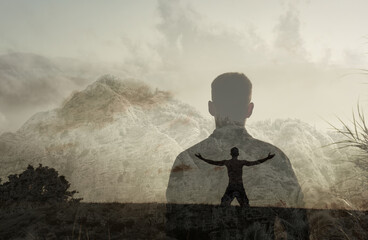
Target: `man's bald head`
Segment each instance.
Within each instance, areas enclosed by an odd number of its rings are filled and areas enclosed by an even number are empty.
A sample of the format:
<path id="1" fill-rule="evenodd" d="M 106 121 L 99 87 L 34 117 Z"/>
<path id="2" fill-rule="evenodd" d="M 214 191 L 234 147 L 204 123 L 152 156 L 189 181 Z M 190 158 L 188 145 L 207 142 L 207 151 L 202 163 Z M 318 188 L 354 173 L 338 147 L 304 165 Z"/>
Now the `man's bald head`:
<path id="1" fill-rule="evenodd" d="M 243 102 L 249 104 L 251 100 L 252 84 L 248 78 L 242 73 L 232 72 L 222 74 L 215 78 L 211 85 L 212 91 L 212 101 L 221 102 L 236 102 L 234 103 Z"/>
<path id="2" fill-rule="evenodd" d="M 210 112 L 217 120 L 224 119 L 240 123 L 245 122 L 245 119 L 251 115 L 253 108 L 253 104 L 250 104 L 251 100 L 252 90 L 252 84 L 250 81 L 243 73 L 230 72 L 222 74 L 215 78 L 211 85 L 212 93 L 212 102 L 209 103 L 209 108 Z"/>

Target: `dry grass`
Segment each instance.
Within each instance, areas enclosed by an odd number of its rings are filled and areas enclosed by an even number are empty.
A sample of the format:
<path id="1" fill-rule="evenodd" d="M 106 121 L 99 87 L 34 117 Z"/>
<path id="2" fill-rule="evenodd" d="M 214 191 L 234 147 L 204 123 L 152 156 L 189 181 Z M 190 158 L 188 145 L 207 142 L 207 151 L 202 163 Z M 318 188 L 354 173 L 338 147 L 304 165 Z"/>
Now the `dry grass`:
<path id="1" fill-rule="evenodd" d="M 343 148 L 352 147 L 360 150 L 360 153 L 355 156 L 354 163 L 360 168 L 368 172 L 368 124 L 366 119 L 362 108 L 358 104 L 356 114 L 353 110 L 352 115 L 352 119 L 351 124 L 348 124 L 339 118 L 338 119 L 342 125 L 342 128 L 339 128 L 331 124 L 330 125 L 336 132 L 342 135 L 346 139 L 332 143 L 338 145 L 340 149 Z"/>
<path id="2" fill-rule="evenodd" d="M 109 239 L 173 239 L 166 236 L 168 232 L 199 234 L 198 236 L 211 236 L 215 239 L 222 239 L 216 236 L 234 239 L 268 239 L 265 227 L 270 216 L 277 212 L 281 213 L 280 218 L 274 227 L 276 239 L 284 239 L 286 226 L 291 230 L 295 227 L 299 229 L 302 222 L 295 218 L 290 223 L 280 219 L 290 216 L 297 209 L 270 208 L 262 208 L 256 207 L 248 209 L 244 209 L 234 206 L 227 208 L 211 205 L 167 205 L 160 203 L 137 204 L 129 203 L 81 203 L 77 204 L 65 204 L 41 206 L 34 206 L 30 205 L 26 208 L 20 208 L 16 206 L 0 207 L 0 239 L 66 239 L 70 240 Z M 367 239 L 368 219 L 368 212 L 349 210 L 332 210 L 306 209 L 310 233 L 310 239 Z M 167 211 L 174 207 L 178 207 L 186 213 L 180 216 L 176 212 L 167 219 Z"/>

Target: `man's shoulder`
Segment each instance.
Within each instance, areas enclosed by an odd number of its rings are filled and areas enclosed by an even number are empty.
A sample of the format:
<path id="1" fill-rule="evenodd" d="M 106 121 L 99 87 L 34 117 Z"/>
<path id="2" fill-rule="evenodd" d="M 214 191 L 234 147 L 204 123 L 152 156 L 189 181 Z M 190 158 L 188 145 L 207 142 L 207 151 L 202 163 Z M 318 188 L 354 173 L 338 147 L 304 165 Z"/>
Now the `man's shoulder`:
<path id="1" fill-rule="evenodd" d="M 183 156 L 192 155 L 196 153 L 201 153 L 204 151 L 208 151 L 216 148 L 216 143 L 213 138 L 209 137 L 205 139 L 188 148 L 181 152 L 178 156 Z"/>
<path id="2" fill-rule="evenodd" d="M 184 159 L 193 158 L 194 154 L 199 153 L 204 154 L 207 156 L 213 156 L 216 160 L 224 159 L 228 159 L 230 155 L 230 149 L 235 146 L 239 148 L 239 150 L 245 153 L 251 155 L 257 155 L 262 156 L 266 153 L 270 153 L 275 154 L 280 158 L 284 159 L 288 159 L 285 153 L 281 149 L 274 145 L 265 141 L 254 138 L 249 135 L 242 137 L 230 141 L 227 139 L 221 139 L 215 138 L 211 136 L 192 146 L 183 151 L 178 155 L 177 159 Z"/>
<path id="3" fill-rule="evenodd" d="M 189 166 L 193 164 L 197 159 L 196 160 L 195 154 L 199 153 L 204 154 L 205 157 L 211 145 L 210 143 L 209 145 L 209 139 L 207 138 L 196 144 L 186 149 L 178 154 L 175 160 L 174 165 L 178 165 L 184 164 Z"/>
<path id="4" fill-rule="evenodd" d="M 269 152 L 277 154 L 282 157 L 287 158 L 286 154 L 279 148 L 276 146 L 270 143 L 254 138 L 253 138 L 249 141 L 251 146 L 256 149 L 261 149 L 264 151 L 269 151 Z"/>

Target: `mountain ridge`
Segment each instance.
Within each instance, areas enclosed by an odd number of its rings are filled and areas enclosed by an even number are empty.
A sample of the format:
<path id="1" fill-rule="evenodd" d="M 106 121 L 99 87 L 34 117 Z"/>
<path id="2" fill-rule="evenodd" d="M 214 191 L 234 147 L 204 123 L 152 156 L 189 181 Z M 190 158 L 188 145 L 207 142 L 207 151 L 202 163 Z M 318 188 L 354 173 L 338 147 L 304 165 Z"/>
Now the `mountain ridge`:
<path id="1" fill-rule="evenodd" d="M 15 133 L 5 133 L 0 136 L 0 162 L 3 167 L 0 171 L 0 178 L 12 173 L 18 173 L 26 168 L 28 164 L 36 165 L 41 164 L 55 168 L 72 183 L 72 188 L 78 190 L 85 201 L 95 201 L 166 202 L 165 192 L 172 164 L 179 153 L 209 136 L 215 127 L 213 121 L 203 117 L 196 109 L 175 99 L 169 92 L 154 90 L 144 83 L 134 80 L 122 80 L 110 75 L 104 75 L 84 90 L 76 92 L 59 107 L 52 110 L 35 114 Z M 247 124 L 247 130 L 256 138 L 273 144 L 283 150 L 289 158 L 305 194 L 305 198 L 310 207 L 327 207 L 334 201 L 341 205 L 346 196 L 341 193 L 333 193 L 331 190 L 335 183 L 343 177 L 359 176 L 349 158 L 352 151 L 342 151 L 333 146 L 329 149 L 320 147 L 334 141 L 329 134 L 318 131 L 307 123 L 293 119 L 280 119 L 272 121 L 263 121 Z M 363 203 L 361 197 L 357 192 L 353 204 L 345 206 L 350 208 Z M 354 179 L 343 184 L 341 188 L 345 191 L 359 181 Z M 336 196 L 331 198 L 332 193 Z"/>

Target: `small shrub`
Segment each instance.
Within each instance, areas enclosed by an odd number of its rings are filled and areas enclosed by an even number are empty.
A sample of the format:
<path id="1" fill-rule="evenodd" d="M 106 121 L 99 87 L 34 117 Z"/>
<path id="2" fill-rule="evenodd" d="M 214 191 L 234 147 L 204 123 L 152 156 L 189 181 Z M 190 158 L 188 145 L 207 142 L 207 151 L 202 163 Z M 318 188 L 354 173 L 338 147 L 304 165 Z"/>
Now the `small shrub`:
<path id="1" fill-rule="evenodd" d="M 72 198 L 77 191 L 69 191 L 70 183 L 66 180 L 64 176 L 59 176 L 57 171 L 54 168 L 44 167 L 40 164 L 36 169 L 30 164 L 25 171 L 18 175 L 14 174 L 8 176 L 9 181 L 0 185 L 0 202 L 11 202 L 9 203 L 18 202 L 79 202 L 82 198 Z"/>

